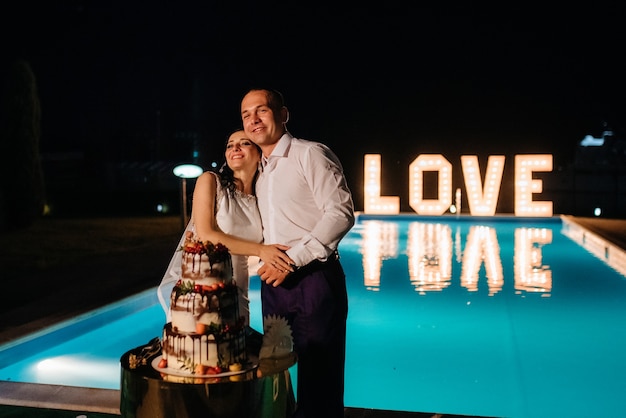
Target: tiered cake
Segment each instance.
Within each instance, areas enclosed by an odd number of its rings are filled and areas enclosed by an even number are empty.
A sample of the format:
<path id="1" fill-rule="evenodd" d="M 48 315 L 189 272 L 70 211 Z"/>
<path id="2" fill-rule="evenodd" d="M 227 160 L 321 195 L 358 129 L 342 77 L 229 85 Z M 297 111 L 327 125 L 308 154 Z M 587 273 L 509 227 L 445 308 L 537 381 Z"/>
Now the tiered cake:
<path id="1" fill-rule="evenodd" d="M 245 369 L 248 362 L 246 344 L 246 330 L 244 318 L 239 314 L 239 290 L 233 279 L 231 255 L 225 245 L 199 241 L 189 232 L 182 247 L 182 275 L 171 292 L 170 301 L 170 313 L 171 321 L 164 326 L 162 342 L 162 357 L 157 366 L 163 372 L 172 371 L 198 376 L 240 371 Z"/>

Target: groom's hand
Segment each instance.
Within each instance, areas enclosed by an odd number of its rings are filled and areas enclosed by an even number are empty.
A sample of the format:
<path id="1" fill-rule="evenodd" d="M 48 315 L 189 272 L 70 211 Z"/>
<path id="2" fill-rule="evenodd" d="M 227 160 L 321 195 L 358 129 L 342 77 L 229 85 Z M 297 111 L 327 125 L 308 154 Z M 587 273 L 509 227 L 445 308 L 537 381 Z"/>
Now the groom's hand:
<path id="1" fill-rule="evenodd" d="M 277 268 L 265 263 L 257 270 L 257 273 L 260 277 L 262 281 L 269 285 L 276 287 L 283 283 L 290 271 Z"/>

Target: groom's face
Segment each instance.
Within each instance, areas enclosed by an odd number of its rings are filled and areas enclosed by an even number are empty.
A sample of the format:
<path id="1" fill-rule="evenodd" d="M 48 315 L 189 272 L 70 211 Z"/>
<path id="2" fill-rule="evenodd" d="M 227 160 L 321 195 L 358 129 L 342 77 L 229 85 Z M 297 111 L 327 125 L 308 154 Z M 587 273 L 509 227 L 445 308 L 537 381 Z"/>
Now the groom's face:
<path id="1" fill-rule="evenodd" d="M 270 146 L 277 143 L 284 132 L 283 122 L 281 119 L 281 112 L 275 112 L 270 106 L 267 93 L 261 90 L 254 90 L 245 95 L 241 104 L 241 113 L 245 133 L 251 140 L 261 147 Z"/>

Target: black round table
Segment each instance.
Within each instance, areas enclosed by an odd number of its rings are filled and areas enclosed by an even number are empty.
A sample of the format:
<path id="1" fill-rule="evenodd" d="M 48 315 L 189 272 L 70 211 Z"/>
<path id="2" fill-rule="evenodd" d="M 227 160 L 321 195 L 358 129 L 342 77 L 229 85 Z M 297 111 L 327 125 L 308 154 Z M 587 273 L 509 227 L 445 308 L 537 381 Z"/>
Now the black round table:
<path id="1" fill-rule="evenodd" d="M 295 408 L 295 400 L 288 370 L 260 378 L 256 378 L 256 369 L 234 376 L 202 378 L 172 376 L 158 372 L 151 364 L 161 353 L 145 350 L 151 346 L 139 346 L 125 353 L 121 358 L 121 397 L 120 406 L 121 416 L 125 418 L 193 418 L 197 417 L 210 418 L 284 418 L 291 416 Z"/>

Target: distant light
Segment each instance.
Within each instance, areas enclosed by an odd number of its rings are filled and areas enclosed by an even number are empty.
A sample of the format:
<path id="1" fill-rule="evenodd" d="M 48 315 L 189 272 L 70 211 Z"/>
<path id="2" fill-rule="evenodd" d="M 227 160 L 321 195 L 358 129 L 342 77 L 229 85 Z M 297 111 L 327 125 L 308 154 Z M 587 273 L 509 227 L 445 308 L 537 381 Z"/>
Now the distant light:
<path id="1" fill-rule="evenodd" d="M 176 166 L 173 170 L 173 172 L 177 177 L 184 178 L 196 178 L 203 173 L 203 169 L 199 166 L 192 164 L 184 164 Z"/>
<path id="2" fill-rule="evenodd" d="M 450 213 L 455 214 L 457 211 L 456 206 L 453 204 L 452 204 L 449 209 Z"/>
<path id="3" fill-rule="evenodd" d="M 597 207 L 594 210 L 594 216 L 600 217 L 598 216 L 600 216 L 602 211 L 601 208 Z"/>
<path id="4" fill-rule="evenodd" d="M 217 163 L 216 162 L 212 162 L 211 165 L 212 168 L 216 168 L 217 167 Z"/>

